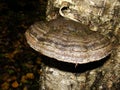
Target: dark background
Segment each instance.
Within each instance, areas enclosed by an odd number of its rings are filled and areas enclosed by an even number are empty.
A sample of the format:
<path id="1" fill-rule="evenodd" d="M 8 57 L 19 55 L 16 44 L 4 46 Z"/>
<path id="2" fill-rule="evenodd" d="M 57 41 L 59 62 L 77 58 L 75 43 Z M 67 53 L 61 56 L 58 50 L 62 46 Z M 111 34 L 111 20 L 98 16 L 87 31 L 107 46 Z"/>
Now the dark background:
<path id="1" fill-rule="evenodd" d="M 44 20 L 45 18 L 45 14 L 47 2 L 47 0 L 0 0 L 0 90 L 38 90 L 39 86 L 39 77 L 41 73 L 40 70 L 41 66 L 40 68 L 41 61 L 39 57 L 39 54 L 29 47 L 29 46 L 26 41 L 24 34 L 27 28 L 32 24 L 37 21 Z"/>

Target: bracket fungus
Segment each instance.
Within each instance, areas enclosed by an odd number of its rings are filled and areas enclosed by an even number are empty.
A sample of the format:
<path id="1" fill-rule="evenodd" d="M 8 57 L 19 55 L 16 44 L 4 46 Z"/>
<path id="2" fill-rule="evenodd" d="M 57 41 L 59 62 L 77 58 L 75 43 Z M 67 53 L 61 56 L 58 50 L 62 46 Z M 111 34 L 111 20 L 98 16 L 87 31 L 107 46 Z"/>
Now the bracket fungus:
<path id="1" fill-rule="evenodd" d="M 60 61 L 71 63 L 80 64 L 87 63 L 99 60 L 105 57 L 112 52 L 112 43 L 110 39 L 108 37 L 101 34 L 95 31 L 91 31 L 88 27 L 80 23 L 70 20 L 64 19 L 66 18 L 59 17 L 59 18 L 49 21 L 43 21 L 37 22 L 30 27 L 26 32 L 25 34 L 28 44 L 35 50 L 49 57 L 56 59 Z"/>

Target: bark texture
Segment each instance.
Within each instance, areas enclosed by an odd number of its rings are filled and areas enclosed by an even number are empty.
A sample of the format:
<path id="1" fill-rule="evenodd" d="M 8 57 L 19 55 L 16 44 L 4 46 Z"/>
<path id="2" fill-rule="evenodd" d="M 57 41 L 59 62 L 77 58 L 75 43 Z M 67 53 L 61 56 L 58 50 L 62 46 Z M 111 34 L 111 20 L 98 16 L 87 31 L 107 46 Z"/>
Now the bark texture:
<path id="1" fill-rule="evenodd" d="M 48 4 L 46 13 L 47 15 L 47 20 L 50 20 L 58 17 L 60 13 L 59 14 L 60 9 L 63 16 L 63 17 L 71 19 L 82 23 L 88 25 L 88 27 L 92 30 L 97 31 L 103 34 L 103 35 L 107 35 L 113 40 L 115 44 L 113 48 L 113 52 L 107 57 L 99 61 L 85 64 L 81 64 L 76 66 L 73 64 L 61 62 L 47 57 L 44 57 L 43 55 L 42 76 L 40 76 L 40 90 L 119 90 L 120 88 L 120 39 L 120 1 L 118 0 L 48 0 Z M 114 36 L 115 38 L 112 37 Z"/>

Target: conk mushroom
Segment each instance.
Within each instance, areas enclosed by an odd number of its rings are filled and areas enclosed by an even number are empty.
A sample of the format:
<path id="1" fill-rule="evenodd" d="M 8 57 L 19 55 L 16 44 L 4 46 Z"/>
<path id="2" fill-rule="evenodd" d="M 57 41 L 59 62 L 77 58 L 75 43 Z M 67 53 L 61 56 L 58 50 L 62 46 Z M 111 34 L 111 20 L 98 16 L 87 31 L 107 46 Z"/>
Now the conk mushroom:
<path id="1" fill-rule="evenodd" d="M 50 21 L 43 21 L 37 22 L 30 27 L 26 32 L 25 34 L 27 41 L 28 44 L 35 50 L 46 56 L 56 59 L 60 61 L 71 63 L 80 64 L 87 63 L 100 60 L 110 54 L 112 50 L 112 46 L 113 46 L 111 41 L 108 37 L 101 34 L 95 31 L 91 31 L 88 27 L 80 23 L 60 17 L 58 18 Z"/>

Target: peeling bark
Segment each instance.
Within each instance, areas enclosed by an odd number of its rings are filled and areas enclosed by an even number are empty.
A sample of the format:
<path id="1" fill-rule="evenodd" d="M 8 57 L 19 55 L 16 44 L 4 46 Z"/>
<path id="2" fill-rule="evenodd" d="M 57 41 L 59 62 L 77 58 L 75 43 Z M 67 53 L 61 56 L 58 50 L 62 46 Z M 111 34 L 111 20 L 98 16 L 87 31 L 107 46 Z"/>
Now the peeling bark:
<path id="1" fill-rule="evenodd" d="M 86 2 L 88 1 L 90 1 L 97 4 L 95 5 L 102 5 L 102 0 L 96 0 L 98 1 L 92 0 L 83 0 L 83 2 L 80 0 L 66 0 L 64 1 L 68 1 L 76 6 L 82 5 L 83 4 L 83 7 L 82 8 L 86 10 L 86 12 L 84 11 L 80 11 L 79 7 L 73 8 L 77 13 L 78 14 L 76 14 L 72 12 L 73 17 L 71 18 L 74 18 L 80 22 L 89 26 L 90 29 L 93 30 L 97 31 L 103 34 L 104 35 L 112 35 L 109 37 L 113 37 L 113 35 L 116 37 L 114 41 L 115 41 L 115 45 L 113 48 L 113 52 L 107 57 L 99 61 L 85 64 L 80 64 L 76 66 L 73 64 L 68 63 L 60 62 L 51 58 L 50 58 L 43 56 L 42 59 L 43 64 L 42 65 L 42 74 L 40 77 L 40 90 L 119 90 L 120 88 L 120 42 L 119 44 L 120 38 L 120 1 L 118 0 L 108 0 L 110 1 L 104 0 L 106 5 L 101 7 L 104 7 L 104 10 L 102 9 L 90 7 L 89 3 Z M 47 20 L 50 20 L 58 17 L 59 13 L 58 11 L 61 6 L 61 4 L 63 0 L 50 0 L 48 1 L 47 12 Z M 86 14 L 88 10 L 93 10 L 92 14 L 90 13 Z M 103 10 L 101 14 L 96 13 L 101 10 Z M 86 7 L 84 7 L 85 3 L 86 5 Z M 67 12 L 65 12 L 66 14 L 67 17 Z"/>

